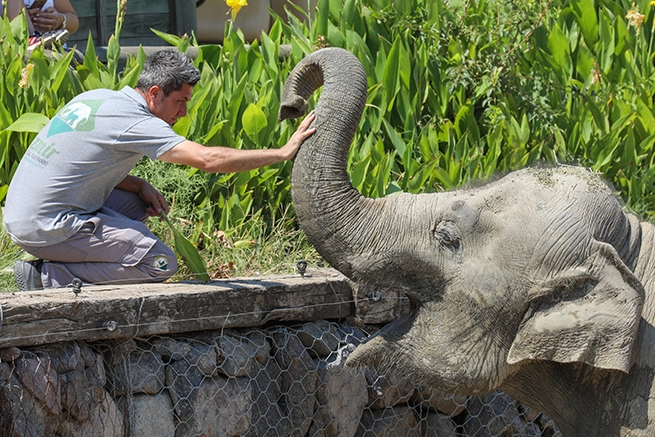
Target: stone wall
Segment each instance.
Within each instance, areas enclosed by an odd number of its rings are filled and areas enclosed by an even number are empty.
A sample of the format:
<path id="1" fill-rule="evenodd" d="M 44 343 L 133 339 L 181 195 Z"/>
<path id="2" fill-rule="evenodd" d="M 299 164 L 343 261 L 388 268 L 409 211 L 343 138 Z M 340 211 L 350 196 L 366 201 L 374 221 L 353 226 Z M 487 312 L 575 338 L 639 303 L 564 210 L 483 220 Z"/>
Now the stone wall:
<path id="1" fill-rule="evenodd" d="M 344 366 L 345 358 L 368 335 L 364 331 L 341 323 L 321 321 L 309 323 L 288 324 L 256 329 L 237 329 L 100 341 L 75 341 L 31 347 L 12 347 L 0 350 L 0 436 L 136 436 L 140 437 L 233 436 L 313 436 L 317 437 L 388 436 L 559 436 L 554 424 L 543 416 L 519 404 L 504 393 L 496 392 L 480 397 L 454 396 L 415 386 L 397 375 L 378 375 L 369 371 L 354 370 Z"/>

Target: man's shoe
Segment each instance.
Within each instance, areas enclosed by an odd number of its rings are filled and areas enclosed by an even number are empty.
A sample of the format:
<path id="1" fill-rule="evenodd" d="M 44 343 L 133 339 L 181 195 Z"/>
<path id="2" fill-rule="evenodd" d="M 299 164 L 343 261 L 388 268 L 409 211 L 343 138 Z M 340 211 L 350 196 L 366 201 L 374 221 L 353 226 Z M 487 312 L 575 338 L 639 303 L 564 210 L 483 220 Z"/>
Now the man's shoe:
<path id="1" fill-rule="evenodd" d="M 24 291 L 39 290 L 43 289 L 43 286 L 41 278 L 41 269 L 43 262 L 42 260 L 28 261 L 19 260 L 14 263 L 13 271 L 18 287 L 19 291 Z"/>

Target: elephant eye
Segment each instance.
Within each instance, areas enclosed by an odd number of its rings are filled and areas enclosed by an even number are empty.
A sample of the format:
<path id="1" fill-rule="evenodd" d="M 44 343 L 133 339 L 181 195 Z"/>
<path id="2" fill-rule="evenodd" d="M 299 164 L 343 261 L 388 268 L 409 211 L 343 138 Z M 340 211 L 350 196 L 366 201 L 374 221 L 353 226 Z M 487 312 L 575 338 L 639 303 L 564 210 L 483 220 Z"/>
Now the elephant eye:
<path id="1" fill-rule="evenodd" d="M 440 221 L 432 231 L 432 237 L 442 246 L 456 252 L 460 250 L 461 244 L 461 234 L 456 224 L 451 221 Z"/>

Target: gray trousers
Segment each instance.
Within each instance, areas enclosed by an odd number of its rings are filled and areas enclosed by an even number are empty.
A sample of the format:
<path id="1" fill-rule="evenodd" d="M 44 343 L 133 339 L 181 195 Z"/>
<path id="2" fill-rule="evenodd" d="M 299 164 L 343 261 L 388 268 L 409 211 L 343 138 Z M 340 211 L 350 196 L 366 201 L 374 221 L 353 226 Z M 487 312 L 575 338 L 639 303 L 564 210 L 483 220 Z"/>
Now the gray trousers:
<path id="1" fill-rule="evenodd" d="M 177 259 L 175 253 L 152 233 L 145 225 L 147 219 L 146 204 L 135 194 L 115 188 L 104 205 L 75 235 L 60 243 L 40 248 L 28 247 L 23 248 L 30 254 L 45 261 L 42 268 L 42 281 L 44 288 L 67 287 L 75 277 L 88 284 L 122 284 L 152 282 L 161 282 L 171 277 L 177 270 Z"/>

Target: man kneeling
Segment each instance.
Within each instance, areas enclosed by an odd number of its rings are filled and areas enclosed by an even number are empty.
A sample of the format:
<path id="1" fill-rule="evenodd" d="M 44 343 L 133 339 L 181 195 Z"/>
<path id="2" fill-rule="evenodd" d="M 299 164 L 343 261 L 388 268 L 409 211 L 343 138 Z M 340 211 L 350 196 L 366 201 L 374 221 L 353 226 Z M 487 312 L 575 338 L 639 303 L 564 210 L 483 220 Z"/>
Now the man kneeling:
<path id="1" fill-rule="evenodd" d="M 85 92 L 71 100 L 40 132 L 25 153 L 12 180 L 7 194 L 4 218 L 7 231 L 15 243 L 38 260 L 34 261 L 15 261 L 14 272 L 19 290 L 67 287 L 75 277 L 92 284 L 118 284 L 165 281 L 177 271 L 177 263 L 175 253 L 147 229 L 145 223 L 148 218 L 168 211 L 168 204 L 162 195 L 146 181 L 128 174 L 143 156 L 178 164 L 189 165 L 208 172 L 239 172 L 265 166 L 293 158 L 304 139 L 314 133 L 315 128 L 308 129 L 315 116 L 308 115 L 286 145 L 278 149 L 243 150 L 224 147 L 206 147 L 176 134 L 172 127 L 179 117 L 185 117 L 195 84 L 200 80 L 199 72 L 188 57 L 175 50 L 162 50 L 149 57 L 135 88 L 126 87 L 119 91 L 101 89 Z"/>

